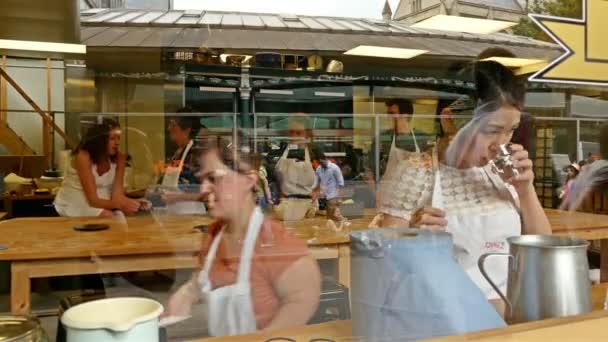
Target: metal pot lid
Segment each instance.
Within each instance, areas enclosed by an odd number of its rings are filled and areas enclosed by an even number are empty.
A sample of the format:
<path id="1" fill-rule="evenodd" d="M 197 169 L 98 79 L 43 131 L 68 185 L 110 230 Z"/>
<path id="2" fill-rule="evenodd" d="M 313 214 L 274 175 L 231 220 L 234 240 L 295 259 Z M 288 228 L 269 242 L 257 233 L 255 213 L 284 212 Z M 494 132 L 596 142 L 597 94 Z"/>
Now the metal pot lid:
<path id="1" fill-rule="evenodd" d="M 38 320 L 34 318 L 18 316 L 0 316 L 0 342 L 4 342 L 15 341 L 22 338 L 29 336 L 37 332 L 41 328 Z"/>

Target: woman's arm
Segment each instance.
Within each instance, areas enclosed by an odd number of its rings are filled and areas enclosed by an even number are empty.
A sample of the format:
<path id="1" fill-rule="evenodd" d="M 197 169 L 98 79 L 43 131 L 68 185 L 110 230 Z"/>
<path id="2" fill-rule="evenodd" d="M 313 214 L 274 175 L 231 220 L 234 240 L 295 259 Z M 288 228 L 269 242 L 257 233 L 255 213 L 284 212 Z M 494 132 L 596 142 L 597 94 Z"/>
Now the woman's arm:
<path id="1" fill-rule="evenodd" d="M 124 186 L 124 178 L 126 163 L 126 158 L 123 154 L 119 152 L 116 159 L 116 170 L 115 177 L 113 182 L 112 191 L 112 199 L 119 199 L 125 197 Z"/>
<path id="2" fill-rule="evenodd" d="M 117 204 L 111 200 L 102 199 L 97 196 L 97 190 L 94 177 L 92 171 L 93 164 L 88 153 L 84 151 L 80 151 L 76 156 L 75 161 L 75 167 L 81 183 L 86 198 L 88 203 L 91 207 L 100 208 L 110 210 L 118 208 Z"/>
<path id="3" fill-rule="evenodd" d="M 526 235 L 531 234 L 552 234 L 552 229 L 549 221 L 541 205 L 534 188 L 532 186 L 524 193 L 518 192 L 520 203 L 520 207 L 522 219 L 522 234 Z"/>
<path id="4" fill-rule="evenodd" d="M 522 221 L 522 234 L 552 234 L 552 228 L 537 196 L 533 183 L 534 177 L 532 161 L 529 159 L 528 152 L 520 145 L 510 145 L 512 154 L 513 164 L 519 171 L 519 175 L 514 177 L 511 181 L 517 192 L 519 198 Z"/>
<path id="5" fill-rule="evenodd" d="M 310 256 L 306 256 L 299 259 L 289 266 L 273 284 L 278 294 L 280 301 L 280 308 L 270 323 L 264 330 L 273 330 L 306 324 L 316 311 L 320 300 L 321 282 L 320 272 L 316 261 Z"/>
<path id="6" fill-rule="evenodd" d="M 171 203 L 183 201 L 201 201 L 202 199 L 202 194 L 198 192 L 189 193 L 187 192 L 172 192 L 170 193 L 164 193 L 161 197 L 162 200 L 168 203 Z"/>

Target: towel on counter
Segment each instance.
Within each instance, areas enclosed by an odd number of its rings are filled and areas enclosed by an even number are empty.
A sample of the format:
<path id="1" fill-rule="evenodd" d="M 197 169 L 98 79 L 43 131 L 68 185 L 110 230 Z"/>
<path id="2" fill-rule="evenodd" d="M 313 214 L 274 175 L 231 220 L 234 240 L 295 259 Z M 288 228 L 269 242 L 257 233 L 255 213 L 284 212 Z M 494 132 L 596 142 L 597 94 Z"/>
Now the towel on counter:
<path id="1" fill-rule="evenodd" d="M 410 229 L 378 229 L 351 233 L 351 267 L 353 335 L 363 337 L 368 341 L 413 341 L 435 337 L 466 333 L 507 326 L 504 321 L 454 258 L 452 238 L 449 233 Z"/>

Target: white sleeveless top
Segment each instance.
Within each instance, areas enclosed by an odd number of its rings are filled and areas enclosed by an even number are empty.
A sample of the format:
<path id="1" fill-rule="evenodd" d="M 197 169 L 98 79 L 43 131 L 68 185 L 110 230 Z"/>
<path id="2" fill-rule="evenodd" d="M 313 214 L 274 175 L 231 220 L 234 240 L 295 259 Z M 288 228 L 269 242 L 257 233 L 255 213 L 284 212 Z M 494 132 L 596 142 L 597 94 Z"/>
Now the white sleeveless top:
<path id="1" fill-rule="evenodd" d="M 66 171 L 62 185 L 55 199 L 54 204 L 55 208 L 59 215 L 70 217 L 86 217 L 99 216 L 103 210 L 102 208 L 94 208 L 89 205 L 76 169 L 70 164 Z M 111 200 L 112 188 L 116 173 L 116 164 L 111 162 L 109 171 L 100 176 L 97 171 L 97 166 L 93 165 L 91 170 L 94 177 L 97 191 L 97 196 L 101 199 Z"/>

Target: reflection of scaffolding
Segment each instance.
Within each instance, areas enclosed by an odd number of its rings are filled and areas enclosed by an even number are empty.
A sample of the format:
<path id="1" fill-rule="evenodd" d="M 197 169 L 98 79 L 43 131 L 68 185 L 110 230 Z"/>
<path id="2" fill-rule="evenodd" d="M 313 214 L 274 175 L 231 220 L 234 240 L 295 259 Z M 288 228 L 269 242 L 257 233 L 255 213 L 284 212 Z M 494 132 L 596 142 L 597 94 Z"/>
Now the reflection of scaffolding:
<path id="1" fill-rule="evenodd" d="M 3 144 L 14 153 L 19 155 L 30 154 L 36 154 L 15 131 L 8 126 L 7 121 L 7 83 L 11 85 L 15 90 L 33 109 L 43 119 L 43 153 L 46 158 L 46 164 L 49 168 L 52 164 L 52 149 L 53 131 L 59 135 L 66 143 L 70 148 L 75 146 L 66 134 L 54 121 L 51 110 L 50 59 L 47 59 L 47 101 L 48 111 L 44 111 L 5 70 L 6 59 L 4 56 L 2 66 L 0 69 L 0 137 Z"/>

